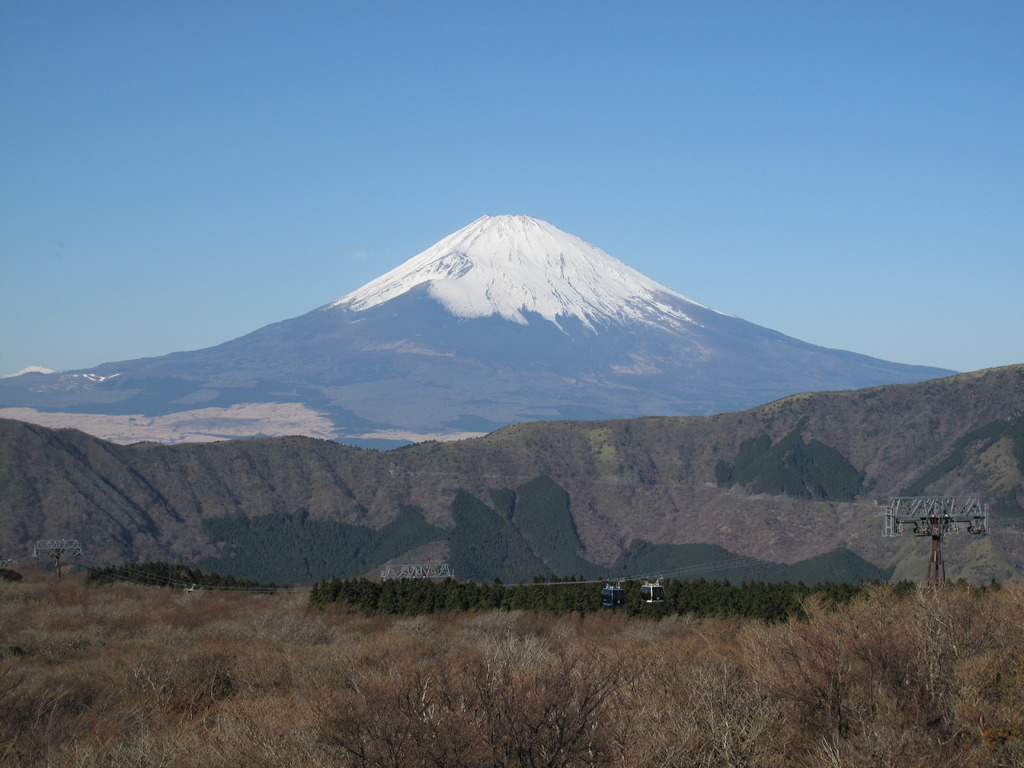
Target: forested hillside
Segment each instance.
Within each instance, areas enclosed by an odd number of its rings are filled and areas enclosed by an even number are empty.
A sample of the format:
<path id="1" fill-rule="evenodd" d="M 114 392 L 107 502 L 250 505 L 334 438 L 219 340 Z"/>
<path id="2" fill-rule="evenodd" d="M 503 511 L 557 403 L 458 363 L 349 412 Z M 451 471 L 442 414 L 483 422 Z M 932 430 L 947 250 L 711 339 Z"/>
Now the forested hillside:
<path id="1" fill-rule="evenodd" d="M 253 578 L 293 583 L 372 572 L 384 562 L 452 562 L 459 578 L 528 580 L 537 575 L 665 572 L 701 566 L 701 544 L 759 563 L 794 564 L 843 550 L 898 578 L 920 579 L 927 556 L 927 541 L 881 538 L 881 513 L 892 496 L 909 494 L 978 495 L 992 508 L 992 536 L 950 538 L 946 545 L 947 574 L 977 581 L 1016 579 L 1024 568 L 1024 438 L 1024 366 L 1012 366 L 921 383 L 791 397 L 750 410 L 704 418 L 650 418 L 595 422 L 540 422 L 511 426 L 482 438 L 448 443 L 423 443 L 381 453 L 308 438 L 264 438 L 189 445 L 114 445 L 72 430 L 52 430 L 6 419 L 0 426 L 0 558 L 25 558 L 35 540 L 67 536 L 80 539 L 92 564 L 163 560 L 196 564 Z"/>

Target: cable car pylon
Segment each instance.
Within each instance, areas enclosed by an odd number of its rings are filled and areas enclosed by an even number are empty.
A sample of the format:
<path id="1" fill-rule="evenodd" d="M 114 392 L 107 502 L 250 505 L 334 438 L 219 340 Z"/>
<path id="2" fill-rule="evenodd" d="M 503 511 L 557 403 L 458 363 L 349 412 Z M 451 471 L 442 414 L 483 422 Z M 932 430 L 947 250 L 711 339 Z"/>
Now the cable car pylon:
<path id="1" fill-rule="evenodd" d="M 931 536 L 931 547 L 925 584 L 928 588 L 941 586 L 945 581 L 945 568 L 941 546 L 944 535 L 959 532 L 962 526 L 966 526 L 966 532 L 973 535 L 987 535 L 989 531 L 988 506 L 980 503 L 977 497 L 956 498 L 952 497 L 894 497 L 886 509 L 883 536 L 894 537 L 903 534 L 907 525 L 913 525 L 912 532 L 917 537 Z"/>

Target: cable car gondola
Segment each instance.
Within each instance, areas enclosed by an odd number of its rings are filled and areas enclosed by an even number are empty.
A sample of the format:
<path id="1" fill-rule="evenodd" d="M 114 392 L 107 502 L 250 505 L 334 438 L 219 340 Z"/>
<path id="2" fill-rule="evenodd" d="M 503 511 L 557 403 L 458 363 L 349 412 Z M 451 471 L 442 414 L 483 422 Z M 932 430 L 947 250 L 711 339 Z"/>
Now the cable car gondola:
<path id="1" fill-rule="evenodd" d="M 626 601 L 626 594 L 624 588 L 618 585 L 609 585 L 602 588 L 601 593 L 601 601 L 603 606 L 615 607 L 624 605 Z"/>
<path id="2" fill-rule="evenodd" d="M 640 589 L 640 596 L 643 603 L 650 603 L 663 602 L 665 599 L 665 588 L 661 585 L 660 580 L 652 582 L 647 582 L 643 583 Z"/>

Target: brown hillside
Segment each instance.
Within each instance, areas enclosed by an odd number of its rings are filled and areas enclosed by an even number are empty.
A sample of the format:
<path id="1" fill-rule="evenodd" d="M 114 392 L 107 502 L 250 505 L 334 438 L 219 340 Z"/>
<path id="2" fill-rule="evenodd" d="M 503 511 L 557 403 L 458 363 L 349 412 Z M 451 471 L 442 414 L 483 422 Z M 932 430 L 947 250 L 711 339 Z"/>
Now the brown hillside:
<path id="1" fill-rule="evenodd" d="M 845 546 L 880 566 L 907 564 L 905 575 L 916 578 L 926 556 L 921 542 L 882 539 L 880 515 L 889 499 L 926 478 L 925 494 L 977 494 L 992 505 L 996 536 L 949 541 L 949 573 L 977 578 L 1012 578 L 1024 568 L 1024 537 L 1011 526 L 1022 514 L 1022 449 L 1012 430 L 993 439 L 957 444 L 978 431 L 1013 422 L 1024 409 L 1024 366 L 1016 365 L 914 384 L 794 396 L 747 411 L 702 418 L 655 417 L 601 422 L 540 422 L 511 426 L 482 438 L 448 443 L 423 443 L 388 452 L 365 451 L 311 438 L 267 438 L 172 446 L 153 444 L 113 445 L 73 430 L 54 430 L 9 420 L 0 422 L 0 557 L 25 557 L 35 539 L 73 536 L 86 540 L 92 557 L 99 561 L 171 559 L 188 562 L 215 551 L 199 527 L 202 518 L 306 511 L 313 517 L 380 527 L 394 519 L 403 504 L 421 506 L 428 523 L 450 528 L 453 491 L 460 487 L 484 500 L 492 489 L 513 488 L 544 473 L 566 490 L 587 561 L 610 564 L 634 538 L 657 543 L 713 543 L 737 553 L 790 563 Z M 786 438 L 822 443 L 863 474 L 863 485 L 852 500 L 815 500 L 716 485 L 716 466 L 735 462 L 742 443 L 763 434 L 774 444 Z"/>

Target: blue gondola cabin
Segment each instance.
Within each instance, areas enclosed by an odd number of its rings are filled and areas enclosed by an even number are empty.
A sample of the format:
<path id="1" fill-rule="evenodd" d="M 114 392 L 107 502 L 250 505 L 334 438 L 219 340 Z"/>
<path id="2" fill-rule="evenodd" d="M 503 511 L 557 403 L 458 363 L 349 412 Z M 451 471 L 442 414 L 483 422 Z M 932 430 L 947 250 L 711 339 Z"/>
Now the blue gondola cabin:
<path id="1" fill-rule="evenodd" d="M 624 605 L 626 601 L 626 594 L 623 587 L 616 585 L 606 585 L 601 591 L 602 606 L 615 607 Z"/>

